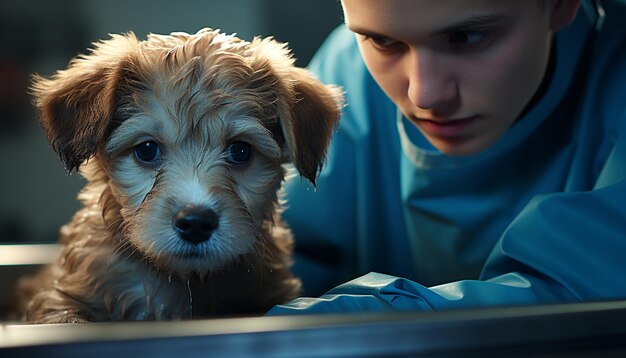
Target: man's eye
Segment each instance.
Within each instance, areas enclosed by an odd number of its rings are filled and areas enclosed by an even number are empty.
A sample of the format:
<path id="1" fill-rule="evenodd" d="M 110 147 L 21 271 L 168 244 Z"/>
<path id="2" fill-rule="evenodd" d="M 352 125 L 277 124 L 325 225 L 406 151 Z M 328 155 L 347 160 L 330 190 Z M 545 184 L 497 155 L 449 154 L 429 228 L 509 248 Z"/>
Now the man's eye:
<path id="1" fill-rule="evenodd" d="M 237 141 L 232 143 L 227 147 L 226 154 L 226 159 L 229 163 L 236 164 L 244 164 L 250 160 L 252 153 L 251 147 L 247 142 Z"/>
<path id="2" fill-rule="evenodd" d="M 139 144 L 134 147 L 134 153 L 136 158 L 141 162 L 147 164 L 152 164 L 159 160 L 161 156 L 161 151 L 159 146 L 157 142 L 153 141 L 147 141 Z"/>
<path id="3" fill-rule="evenodd" d="M 477 51 L 488 47 L 494 37 L 491 31 L 478 30 L 476 31 L 456 31 L 449 34 L 447 40 L 447 45 L 451 51 Z"/>
<path id="4" fill-rule="evenodd" d="M 387 51 L 395 48 L 401 45 L 401 42 L 392 39 L 384 36 L 372 35 L 362 35 L 364 41 L 368 41 L 376 48 L 383 51 Z"/>
<path id="5" fill-rule="evenodd" d="M 370 37 L 372 42 L 374 42 L 377 46 L 386 47 L 393 45 L 397 41 L 387 38 L 388 37 L 377 36 L 373 36 L 375 37 Z"/>

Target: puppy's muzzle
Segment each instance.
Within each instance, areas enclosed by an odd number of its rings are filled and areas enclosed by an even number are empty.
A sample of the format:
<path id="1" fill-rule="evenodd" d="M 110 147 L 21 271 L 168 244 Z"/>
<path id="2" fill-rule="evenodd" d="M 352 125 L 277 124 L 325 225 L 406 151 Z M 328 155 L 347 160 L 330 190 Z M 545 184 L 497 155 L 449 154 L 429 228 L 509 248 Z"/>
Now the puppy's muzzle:
<path id="1" fill-rule="evenodd" d="M 209 240 L 213 231 L 219 226 L 219 216 L 211 209 L 193 206 L 185 206 L 175 215 L 174 222 L 174 228 L 181 238 L 186 241 L 191 243 L 196 244 Z"/>

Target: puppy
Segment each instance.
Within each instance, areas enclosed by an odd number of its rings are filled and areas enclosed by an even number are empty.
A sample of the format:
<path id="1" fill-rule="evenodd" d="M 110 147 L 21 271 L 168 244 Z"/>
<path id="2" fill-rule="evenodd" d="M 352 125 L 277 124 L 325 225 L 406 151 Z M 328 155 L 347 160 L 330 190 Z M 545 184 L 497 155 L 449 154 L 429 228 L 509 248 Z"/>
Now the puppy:
<path id="1" fill-rule="evenodd" d="M 72 59 L 67 70 L 59 71 L 48 79 L 36 75 L 32 89 L 42 125 L 51 144 L 69 171 L 79 170 L 89 182 L 78 196 L 84 206 L 61 231 L 59 260 L 22 285 L 24 290 L 35 291 L 24 312 L 25 321 L 40 323 L 133 320 L 159 320 L 263 313 L 274 305 L 297 297 L 302 283 L 289 272 L 292 235 L 280 219 L 281 203 L 278 192 L 287 172 L 282 164 L 289 163 L 314 185 L 339 117 L 342 96 L 336 88 L 322 84 L 306 71 L 295 67 L 287 46 L 273 40 L 256 38 L 250 43 L 208 28 L 193 34 L 150 35 L 141 42 L 132 34 L 118 35 L 96 44 L 89 54 Z"/>

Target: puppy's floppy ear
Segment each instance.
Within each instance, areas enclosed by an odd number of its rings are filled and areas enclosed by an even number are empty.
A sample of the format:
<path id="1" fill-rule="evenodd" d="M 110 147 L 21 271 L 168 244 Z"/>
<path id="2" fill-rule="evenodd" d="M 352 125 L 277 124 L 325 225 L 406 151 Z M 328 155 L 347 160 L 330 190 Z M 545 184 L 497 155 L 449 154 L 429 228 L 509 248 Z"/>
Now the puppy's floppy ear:
<path id="1" fill-rule="evenodd" d="M 119 78 L 123 76 L 120 64 L 131 49 L 137 47 L 137 41 L 134 35 L 131 33 L 125 36 L 113 35 L 111 39 L 97 44 L 90 54 L 77 57 L 70 62 L 68 69 L 58 71 L 49 79 L 37 75 L 33 76 L 33 84 L 31 88 L 35 105 L 39 113 L 41 123 L 53 148 L 58 154 L 69 172 L 77 168 L 86 160 L 94 154 L 108 132 L 115 111 Z"/>
<path id="2" fill-rule="evenodd" d="M 289 104 L 289 115 L 281 115 L 281 127 L 286 143 L 290 161 L 294 164 L 295 168 L 314 185 L 318 174 L 321 169 L 329 143 L 339 121 L 340 111 L 343 102 L 341 90 L 334 86 L 324 85 L 305 69 L 291 67 L 292 90 L 295 96 L 293 102 Z"/>

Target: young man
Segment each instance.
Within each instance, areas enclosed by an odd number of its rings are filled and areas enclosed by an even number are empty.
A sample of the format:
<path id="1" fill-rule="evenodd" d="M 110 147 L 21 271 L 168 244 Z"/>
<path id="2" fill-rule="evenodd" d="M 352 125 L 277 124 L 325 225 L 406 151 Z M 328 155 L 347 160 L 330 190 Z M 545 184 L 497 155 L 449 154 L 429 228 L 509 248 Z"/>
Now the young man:
<path id="1" fill-rule="evenodd" d="M 626 298 L 626 95 L 626 2 L 617 0 L 593 1 L 563 0 L 437 0 L 342 0 L 347 25 L 333 32 L 310 66 L 324 82 L 342 85 L 347 103 L 325 167 L 314 191 L 296 180 L 288 188 L 289 208 L 284 217 L 295 232 L 297 253 L 295 271 L 302 277 L 307 295 L 317 296 L 333 288 L 320 298 L 301 298 L 273 309 L 270 314 L 332 312 L 392 309 L 397 310 L 438 309 Z"/>

